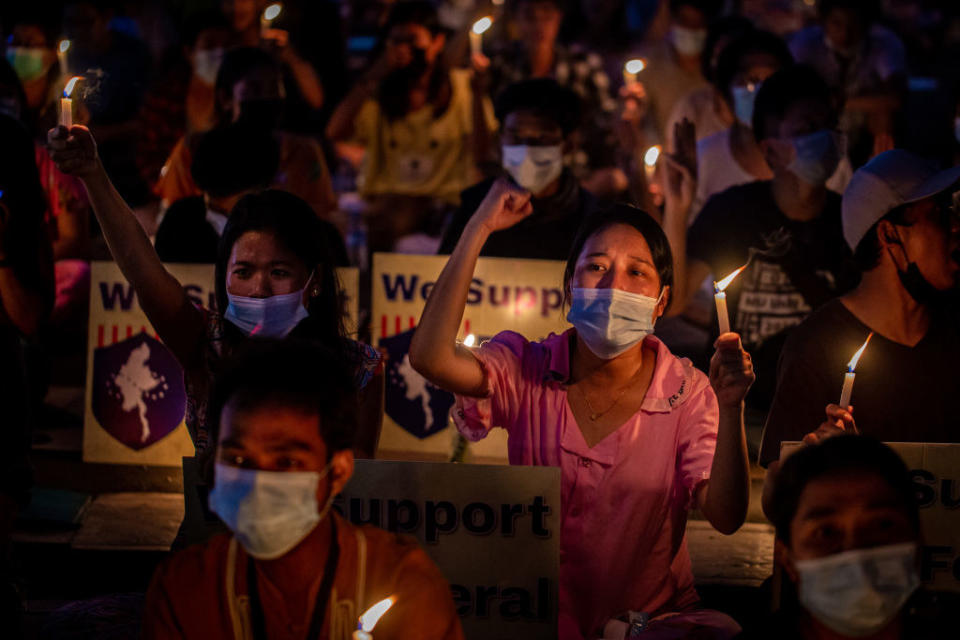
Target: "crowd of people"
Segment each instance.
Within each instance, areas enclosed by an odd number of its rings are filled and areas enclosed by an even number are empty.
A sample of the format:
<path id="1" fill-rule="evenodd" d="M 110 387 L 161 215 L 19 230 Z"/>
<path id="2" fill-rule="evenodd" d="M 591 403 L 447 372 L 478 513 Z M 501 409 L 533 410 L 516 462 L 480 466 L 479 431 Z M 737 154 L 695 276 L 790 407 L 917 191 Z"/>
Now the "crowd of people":
<path id="1" fill-rule="evenodd" d="M 923 536 L 908 468 L 883 442 L 960 443 L 960 415 L 951 408 L 960 383 L 949 371 L 960 356 L 960 40 L 960 6 L 932 0 L 720 0 L 285 2 L 222 0 L 218 3 L 67 0 L 0 7 L 5 56 L 0 67 L 0 581 L 8 582 L 9 530 L 31 494 L 30 442 L 57 359 L 85 351 L 91 259 L 115 261 L 159 337 L 184 369 L 187 425 L 201 471 L 183 489 L 202 506 L 202 518 L 188 518 L 145 595 L 144 638 L 350 638 L 363 609 L 392 594 L 398 604 L 377 628 L 377 638 L 459 638 L 464 636 L 445 576 L 415 542 L 369 526 L 355 526 L 330 507 L 354 472 L 354 458 L 374 458 L 383 415 L 384 359 L 365 326 L 347 333 L 336 267 L 352 265 L 369 274 L 373 252 L 448 255 L 411 341 L 409 364 L 432 384 L 456 396 L 451 418 L 466 441 L 506 429 L 510 464 L 560 467 L 561 490 L 558 630 L 564 640 L 622 637 L 631 611 L 648 615 L 642 638 L 940 638 L 946 610 L 924 606 L 918 555 Z M 765 469 L 761 508 L 776 530 L 775 564 L 790 585 L 779 609 L 745 621 L 700 605 L 684 535 L 694 510 L 722 534 L 737 532 L 747 518 L 753 464 Z M 547 259 L 564 263 L 562 289 L 567 331 L 534 340 L 507 327 L 477 348 L 456 342 L 479 257 Z M 165 264 L 214 264 L 216 293 L 208 308 L 196 305 Z M 872 340 L 853 403 L 837 404 L 847 362 L 864 339 Z M 475 19 L 493 18 L 486 33 L 470 33 Z M 795 440 L 804 446 L 783 460 L 780 446 Z"/>

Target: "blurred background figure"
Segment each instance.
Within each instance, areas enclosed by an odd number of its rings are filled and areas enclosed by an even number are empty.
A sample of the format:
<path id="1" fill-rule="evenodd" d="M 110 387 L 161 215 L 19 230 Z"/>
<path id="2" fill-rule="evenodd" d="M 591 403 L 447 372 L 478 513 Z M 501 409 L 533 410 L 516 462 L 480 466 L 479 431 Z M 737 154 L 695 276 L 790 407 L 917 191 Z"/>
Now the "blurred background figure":
<path id="1" fill-rule="evenodd" d="M 448 205 L 458 204 L 460 192 L 479 178 L 478 166 L 490 155 L 489 133 L 496 128 L 491 101 L 473 85 L 471 70 L 448 68 L 443 55 L 446 38 L 432 3 L 406 0 L 393 6 L 383 28 L 382 47 L 376 60 L 335 111 L 327 127 L 327 136 L 338 145 L 338 152 L 359 168 L 358 188 L 370 206 L 366 215 L 370 230 L 370 251 L 388 250 L 396 239 L 424 227 L 429 207 L 403 205 L 397 198 L 427 198 Z"/>
<path id="2" fill-rule="evenodd" d="M 215 117 L 218 127 L 240 122 L 247 127 L 234 130 L 240 132 L 248 130 L 273 133 L 280 143 L 280 163 L 272 184 L 276 188 L 291 192 L 306 201 L 320 217 L 326 217 L 337 204 L 323 152 L 316 140 L 280 130 L 285 96 L 280 71 L 272 56 L 259 48 L 243 47 L 228 51 L 218 71 L 215 89 Z M 165 207 L 181 198 L 202 194 L 190 172 L 193 153 L 198 137 L 190 134 L 179 141 L 162 169 L 156 190 Z"/>

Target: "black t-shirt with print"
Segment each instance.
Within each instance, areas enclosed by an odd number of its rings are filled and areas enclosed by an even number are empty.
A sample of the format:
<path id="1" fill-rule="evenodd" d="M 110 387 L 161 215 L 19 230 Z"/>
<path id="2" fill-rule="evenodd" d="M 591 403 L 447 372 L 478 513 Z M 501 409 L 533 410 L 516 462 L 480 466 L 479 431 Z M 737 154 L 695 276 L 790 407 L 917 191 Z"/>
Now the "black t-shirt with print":
<path id="1" fill-rule="evenodd" d="M 858 431 L 888 442 L 960 442 L 960 417 L 955 404 L 960 395 L 960 377 L 954 373 L 960 358 L 960 331 L 948 315 L 934 317 L 926 335 L 913 347 L 891 341 L 879 334 L 874 335 L 858 363 L 851 400 Z M 839 401 L 848 362 L 872 330 L 850 312 L 840 300 L 834 300 L 816 311 L 793 331 L 784 348 L 777 376 L 777 389 L 764 429 L 759 462 L 764 466 L 779 458 L 780 442 L 800 440 L 825 420 L 825 406 Z"/>
<path id="2" fill-rule="evenodd" d="M 768 405 L 773 392 L 777 359 L 789 330 L 801 322 L 813 310 L 856 285 L 859 277 L 842 234 L 840 196 L 828 191 L 822 213 L 811 221 L 797 221 L 787 218 L 775 203 L 770 181 L 759 181 L 733 187 L 709 199 L 689 231 L 687 253 L 689 258 L 706 262 L 717 281 L 748 262 L 752 249 L 762 250 L 775 243 L 780 249 L 776 255 L 758 255 L 727 289 L 727 303 L 731 328 L 742 336 L 745 346 L 752 354 L 758 379 L 751 393 L 751 403 L 763 408 Z"/>

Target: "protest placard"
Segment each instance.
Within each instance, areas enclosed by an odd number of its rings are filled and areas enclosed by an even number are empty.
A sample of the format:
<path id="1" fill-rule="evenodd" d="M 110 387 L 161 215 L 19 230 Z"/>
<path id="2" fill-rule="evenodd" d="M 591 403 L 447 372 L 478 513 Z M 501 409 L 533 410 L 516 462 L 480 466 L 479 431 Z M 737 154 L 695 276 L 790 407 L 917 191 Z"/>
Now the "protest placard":
<path id="1" fill-rule="evenodd" d="M 141 308 L 133 289 L 114 262 L 92 262 L 91 279 L 83 447 L 83 460 L 89 462 L 173 466 L 180 466 L 183 457 L 193 455 L 193 446 L 183 421 L 186 399 L 181 366 L 160 341 Z M 168 264 L 167 269 L 181 283 L 194 303 L 209 309 L 215 308 L 214 267 L 208 264 Z M 344 291 L 347 316 L 344 321 L 349 333 L 356 331 L 358 302 L 358 274 L 355 268 L 337 270 Z"/>
<path id="2" fill-rule="evenodd" d="M 387 352 L 385 416 L 377 457 L 395 459 L 450 460 L 457 438 L 448 416 L 454 398 L 428 382 L 410 366 L 408 355 L 410 341 L 432 287 L 447 261 L 447 256 L 423 256 L 392 254 L 375 254 L 373 263 L 372 284 L 372 332 L 374 345 Z M 468 295 L 459 340 L 474 334 L 477 344 L 505 330 L 515 331 L 534 341 L 568 327 L 562 313 L 562 279 L 564 263 L 554 261 L 490 258 L 479 258 Z M 471 443 L 467 460 L 475 462 L 506 463 L 506 433 L 496 428 L 483 442 Z"/>
<path id="3" fill-rule="evenodd" d="M 334 506 L 355 524 L 368 524 L 414 536 L 450 582 L 455 603 L 467 638 L 494 638 L 498 640 L 554 640 L 557 636 L 557 609 L 560 515 L 560 469 L 552 467 L 467 465 L 445 463 L 357 460 L 353 477 Z"/>
<path id="4" fill-rule="evenodd" d="M 960 592 L 960 444 L 920 443 L 891 442 L 887 444 L 900 455 L 910 470 L 920 513 L 923 541 L 921 556 L 921 578 L 926 586 L 932 589 Z M 802 446 L 799 442 L 784 442 L 781 446 L 781 460 Z"/>

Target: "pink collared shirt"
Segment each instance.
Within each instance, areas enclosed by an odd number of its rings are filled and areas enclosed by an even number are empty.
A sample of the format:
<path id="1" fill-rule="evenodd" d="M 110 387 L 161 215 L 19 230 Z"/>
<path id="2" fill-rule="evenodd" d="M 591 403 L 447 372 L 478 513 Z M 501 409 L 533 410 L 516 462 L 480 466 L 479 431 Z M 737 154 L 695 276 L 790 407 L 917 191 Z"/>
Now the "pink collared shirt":
<path id="1" fill-rule="evenodd" d="M 629 610 L 657 613 L 682 610 L 698 601 L 684 535 L 687 515 L 698 485 L 708 479 L 716 444 L 718 424 L 718 402 L 706 376 L 685 359 L 676 358 L 656 337 L 646 337 L 647 346 L 657 349 L 657 362 L 647 394 L 638 413 L 593 447 L 588 447 L 568 404 L 566 383 L 570 374 L 570 346 L 575 337 L 573 328 L 561 335 L 552 334 L 542 342 L 530 342 L 514 332 L 502 332 L 475 352 L 487 374 L 487 392 L 484 398 L 457 397 L 455 420 L 461 433 L 470 440 L 481 440 L 495 425 L 507 429 L 510 464 L 557 466 L 561 468 L 560 638 L 599 637 L 606 620 Z"/>

